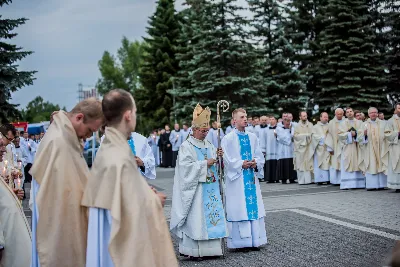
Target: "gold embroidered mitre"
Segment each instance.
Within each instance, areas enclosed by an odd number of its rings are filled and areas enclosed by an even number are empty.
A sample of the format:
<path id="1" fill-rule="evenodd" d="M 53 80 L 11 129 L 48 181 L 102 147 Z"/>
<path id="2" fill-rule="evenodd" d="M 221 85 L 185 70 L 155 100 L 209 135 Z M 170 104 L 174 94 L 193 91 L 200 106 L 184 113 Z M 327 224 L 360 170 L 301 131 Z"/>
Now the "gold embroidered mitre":
<path id="1" fill-rule="evenodd" d="M 201 104 L 197 104 L 196 108 L 194 110 L 193 114 L 193 118 L 192 127 L 201 128 L 209 128 L 210 126 L 209 124 L 210 120 L 211 112 L 209 108 L 207 106 L 204 110 L 200 105 Z"/>

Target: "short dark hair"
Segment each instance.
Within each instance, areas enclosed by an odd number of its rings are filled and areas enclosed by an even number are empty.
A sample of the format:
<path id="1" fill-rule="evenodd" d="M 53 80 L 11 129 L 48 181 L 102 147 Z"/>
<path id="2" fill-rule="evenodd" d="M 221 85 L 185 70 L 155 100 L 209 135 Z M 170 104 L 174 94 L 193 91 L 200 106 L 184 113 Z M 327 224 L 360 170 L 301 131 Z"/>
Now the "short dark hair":
<path id="1" fill-rule="evenodd" d="M 23 135 L 25 132 L 24 131 L 20 131 L 20 135 Z"/>
<path id="2" fill-rule="evenodd" d="M 383 112 L 379 112 L 378 115 L 381 114 L 385 114 Z"/>
<path id="3" fill-rule="evenodd" d="M 358 114 L 362 112 L 359 110 L 353 110 L 354 112 L 354 114 Z"/>
<path id="4" fill-rule="evenodd" d="M 15 137 L 16 135 L 16 127 L 15 129 L 14 125 L 10 124 L 4 124 L 0 125 L 0 131 L 3 136 L 7 136 L 9 131 L 11 131 L 11 132 Z"/>
<path id="5" fill-rule="evenodd" d="M 112 126 L 118 123 L 122 120 L 123 114 L 128 110 L 132 110 L 134 106 L 134 102 L 132 100 L 132 96 L 128 91 L 121 89 L 113 89 L 104 96 L 102 102 L 102 109 L 106 122 L 106 126 Z"/>

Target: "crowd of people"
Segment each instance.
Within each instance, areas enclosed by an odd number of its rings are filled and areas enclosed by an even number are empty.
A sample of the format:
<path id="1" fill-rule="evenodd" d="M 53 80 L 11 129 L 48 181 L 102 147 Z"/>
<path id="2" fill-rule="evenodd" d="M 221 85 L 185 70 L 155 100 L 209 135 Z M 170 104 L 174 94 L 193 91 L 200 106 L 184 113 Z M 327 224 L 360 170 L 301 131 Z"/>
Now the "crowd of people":
<path id="1" fill-rule="evenodd" d="M 365 188 L 369 190 L 391 188 L 400 193 L 399 169 L 400 165 L 398 139 L 395 132 L 400 130 L 399 114 L 400 105 L 395 105 L 394 114 L 389 120 L 385 120 L 385 116 L 375 108 L 369 108 L 367 120 L 365 114 L 348 106 L 345 110 L 340 108 L 336 109 L 333 118 L 329 121 L 329 114 L 325 112 L 321 113 L 319 120 L 315 125 L 308 120 L 306 112 L 299 112 L 299 122 L 294 122 L 292 113 L 283 113 L 281 118 L 277 118 L 271 115 L 256 117 L 248 117 L 245 131 L 253 133 L 257 136 L 261 149 L 266 161 L 263 173 L 258 174 L 258 180 L 270 183 L 293 183 L 306 184 L 315 183 L 319 185 L 326 183 L 340 186 L 341 189 Z M 179 124 L 174 124 L 174 130 L 170 131 L 169 125 L 152 133 L 148 139 L 158 166 L 165 167 L 175 167 L 178 152 L 191 131 L 187 124 L 183 124 L 183 130 Z M 219 127 L 215 120 L 205 138 L 210 143 L 218 149 L 218 131 L 221 142 L 235 127 L 233 118 L 231 124 L 224 130 Z"/>
<path id="2" fill-rule="evenodd" d="M 169 231 L 178 237 L 180 255 L 196 261 L 224 255 L 224 241 L 226 237 L 228 249 L 244 252 L 257 251 L 268 242 L 265 220 L 265 210 L 260 187 L 261 181 L 306 184 L 313 182 L 339 184 L 342 189 L 356 188 L 379 189 L 387 187 L 400 190 L 400 140 L 400 104 L 396 104 L 394 116 L 388 122 L 378 118 L 378 111 L 375 107 L 368 110 L 369 119 L 363 121 L 355 118 L 352 108 L 336 109 L 334 118 L 329 121 L 328 113 L 321 113 L 319 122 L 314 125 L 308 121 L 306 112 L 299 112 L 300 122 L 294 123 L 292 114 L 285 113 L 279 120 L 270 115 L 250 119 L 242 108 L 233 110 L 231 125 L 223 132 L 216 121 L 210 126 L 211 110 L 197 105 L 194 110 L 191 127 L 175 125 L 171 132 L 167 125 L 164 132 L 154 132 L 147 138 L 135 132 L 136 120 L 136 106 L 133 98 L 127 91 L 116 89 L 105 95 L 102 101 L 87 99 L 80 102 L 70 112 L 58 111 L 53 113 L 48 131 L 36 140 L 25 138 L 19 146 L 16 129 L 10 124 L 0 124 L 0 160 L 2 171 L 0 175 L 0 266 L 14 267 L 85 266 L 91 267 L 128 266 L 178 266 Z M 175 168 L 170 226 L 168 230 L 163 208 L 166 196 L 148 184 L 147 179 L 156 179 L 156 165 Z M 84 140 L 101 129 L 104 134 L 92 168 L 89 168 L 82 154 Z M 20 202 L 25 196 L 21 180 L 24 176 L 31 181 L 30 206 L 32 213 L 32 226 L 27 221 Z M 23 172 L 22 159 L 29 152 L 32 158 L 30 167 L 25 159 Z M 14 153 L 19 147 L 25 154 Z"/>

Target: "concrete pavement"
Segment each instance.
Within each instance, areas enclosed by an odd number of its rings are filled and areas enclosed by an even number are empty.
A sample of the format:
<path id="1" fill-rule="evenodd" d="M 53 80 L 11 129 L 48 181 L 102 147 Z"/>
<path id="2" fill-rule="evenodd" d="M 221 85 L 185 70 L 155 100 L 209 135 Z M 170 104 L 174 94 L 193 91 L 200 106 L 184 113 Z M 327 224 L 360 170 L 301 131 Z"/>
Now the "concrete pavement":
<path id="1" fill-rule="evenodd" d="M 300 267 L 316 266 L 339 267 L 355 266 L 366 267 L 385 266 L 392 249 L 396 240 L 400 240 L 400 195 L 391 190 L 378 191 L 352 190 L 341 191 L 337 186 L 327 185 L 269 184 L 261 183 L 262 195 L 267 213 L 266 218 L 266 226 L 269 243 L 258 252 L 241 253 L 228 251 L 225 259 L 218 259 L 194 262 L 178 256 L 181 266 L 204 266 L 217 267 L 221 266 L 237 267 L 241 266 L 252 267 L 264 266 L 283 267 L 295 266 Z M 165 214 L 168 222 L 170 218 L 171 203 L 174 169 L 157 169 L 157 178 L 149 183 L 168 196 L 165 207 Z M 25 213 L 30 221 L 31 212 L 28 207 L 28 200 L 24 200 Z M 172 235 L 175 247 L 177 250 L 177 238 Z M 26 192 L 29 197 L 29 183 Z"/>

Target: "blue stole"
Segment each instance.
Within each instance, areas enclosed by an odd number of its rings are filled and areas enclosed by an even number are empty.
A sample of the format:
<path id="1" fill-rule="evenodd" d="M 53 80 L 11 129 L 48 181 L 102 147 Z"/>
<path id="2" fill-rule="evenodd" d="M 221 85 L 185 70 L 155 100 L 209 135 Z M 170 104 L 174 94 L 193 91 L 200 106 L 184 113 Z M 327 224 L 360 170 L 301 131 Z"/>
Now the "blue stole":
<path id="1" fill-rule="evenodd" d="M 222 203 L 219 186 L 219 178 L 215 166 L 211 166 L 213 167 L 208 168 L 206 182 L 202 184 L 202 190 L 203 206 L 208 236 L 209 239 L 214 239 L 223 238 L 227 236 L 225 224 L 225 215 Z M 194 147 L 197 155 L 197 159 L 201 161 L 206 160 L 212 157 L 209 150 L 205 148 L 202 149 L 195 146 Z"/>
<path id="2" fill-rule="evenodd" d="M 258 209 L 256 187 L 255 180 L 255 176 L 253 168 L 243 169 L 243 177 L 244 189 L 246 205 L 248 220 L 258 220 Z M 240 146 L 241 159 L 251 161 L 252 159 L 251 145 L 249 137 L 247 133 L 243 133 L 237 132 L 238 135 Z"/>
<path id="3" fill-rule="evenodd" d="M 132 135 L 128 141 L 128 143 L 134 155 L 135 157 L 136 155 L 136 153 L 134 141 Z"/>

